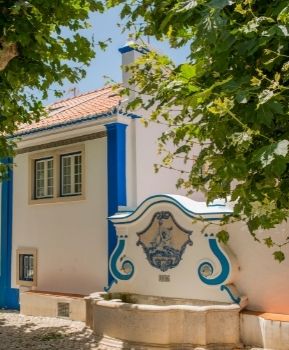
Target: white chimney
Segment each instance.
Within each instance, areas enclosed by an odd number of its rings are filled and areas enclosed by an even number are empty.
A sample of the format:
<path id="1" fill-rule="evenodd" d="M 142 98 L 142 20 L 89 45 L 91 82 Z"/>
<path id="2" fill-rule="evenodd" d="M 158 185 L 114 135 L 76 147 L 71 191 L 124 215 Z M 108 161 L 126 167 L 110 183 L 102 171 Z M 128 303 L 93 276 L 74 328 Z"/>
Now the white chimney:
<path id="1" fill-rule="evenodd" d="M 127 71 L 125 67 L 135 62 L 137 58 L 141 56 L 143 53 L 147 51 L 147 49 L 140 46 L 133 41 L 128 41 L 124 46 L 119 49 L 119 51 L 122 55 L 122 79 L 123 85 L 125 88 L 127 87 L 131 88 L 131 93 L 129 97 L 130 100 L 135 98 L 136 96 L 135 90 L 136 90 L 135 86 L 131 84 L 129 84 L 129 80 L 131 75 L 131 73 Z"/>

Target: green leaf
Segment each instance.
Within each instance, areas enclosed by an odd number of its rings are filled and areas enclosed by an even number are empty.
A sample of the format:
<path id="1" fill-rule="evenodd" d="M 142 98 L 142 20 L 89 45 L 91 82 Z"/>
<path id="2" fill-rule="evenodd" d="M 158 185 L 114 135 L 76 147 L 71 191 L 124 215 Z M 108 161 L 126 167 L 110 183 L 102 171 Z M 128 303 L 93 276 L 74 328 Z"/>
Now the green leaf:
<path id="1" fill-rule="evenodd" d="M 285 6 L 279 14 L 277 18 L 277 20 L 283 23 L 284 24 L 288 24 L 289 22 L 289 6 Z"/>
<path id="2" fill-rule="evenodd" d="M 281 251 L 276 251 L 274 252 L 273 253 L 274 259 L 276 260 L 280 263 L 285 260 L 285 256 L 283 252 Z"/>
<path id="3" fill-rule="evenodd" d="M 269 248 L 274 246 L 274 243 L 271 237 L 268 237 L 264 239 L 264 241 L 265 245 Z"/>
<path id="4" fill-rule="evenodd" d="M 194 65 L 187 64 L 183 64 L 180 66 L 180 70 L 181 72 L 183 77 L 189 80 L 190 79 L 196 76 L 196 66 Z"/>
<path id="5" fill-rule="evenodd" d="M 232 1 L 226 0 L 213 0 L 209 2 L 208 5 L 209 6 L 216 9 L 222 9 L 226 6 L 232 3 Z"/>
<path id="6" fill-rule="evenodd" d="M 216 235 L 216 236 L 219 242 L 221 242 L 225 244 L 227 244 L 229 240 L 229 233 L 226 231 L 224 230 L 219 231 Z"/>
<path id="7" fill-rule="evenodd" d="M 264 241 L 257 236 L 258 231 L 272 228 L 283 222 L 289 215 L 289 182 L 288 178 L 289 160 L 289 125 L 288 121 L 289 109 L 289 69 L 288 58 L 289 8 L 287 0 L 271 2 L 262 1 L 210 0 L 161 1 L 107 0 L 110 6 L 127 6 L 124 28 L 130 32 L 135 31 L 138 38 L 152 37 L 158 40 L 167 40 L 171 48 L 177 49 L 183 47 L 188 54 L 177 67 L 171 60 L 153 52 L 134 65 L 134 73 L 131 81 L 140 93 L 142 100 L 137 106 L 152 110 L 151 120 L 165 123 L 167 127 L 159 140 L 160 150 L 164 163 L 178 163 L 181 181 L 177 181 L 179 187 L 190 193 L 203 190 L 207 201 L 232 196 L 234 207 L 232 217 L 243 220 L 247 223 L 250 233 L 255 240 L 271 247 L 274 243 L 269 231 Z M 227 235 L 220 230 L 220 240 L 226 241 Z M 153 96 L 148 104 L 144 96 Z M 203 165 L 205 169 L 200 177 L 200 171 Z"/>

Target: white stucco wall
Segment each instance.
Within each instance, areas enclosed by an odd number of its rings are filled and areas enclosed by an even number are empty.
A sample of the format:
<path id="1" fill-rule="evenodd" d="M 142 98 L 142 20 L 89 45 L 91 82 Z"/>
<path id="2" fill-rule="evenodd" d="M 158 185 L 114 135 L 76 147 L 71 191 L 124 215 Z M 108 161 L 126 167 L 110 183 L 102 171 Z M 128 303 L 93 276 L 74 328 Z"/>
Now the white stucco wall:
<path id="1" fill-rule="evenodd" d="M 229 226 L 230 237 L 229 246 L 235 254 L 238 260 L 240 267 L 238 278 L 236 281 L 236 285 L 240 291 L 247 295 L 249 299 L 249 309 L 253 310 L 276 313 L 289 314 L 289 300 L 288 296 L 289 286 L 289 250 L 287 245 L 283 248 L 286 258 L 281 264 L 273 258 L 273 252 L 279 248 L 268 248 L 263 244 L 256 242 L 250 235 L 245 225 L 237 224 Z M 270 235 L 276 241 L 282 242 L 284 238 L 288 236 L 289 225 L 284 224 L 268 232 L 264 231 L 259 233 L 258 237 L 262 240 Z"/>
<path id="2" fill-rule="evenodd" d="M 238 265 L 234 256 L 227 247 L 219 245 L 221 254 L 225 254 L 228 265 L 228 274 L 220 283 L 209 285 L 201 280 L 198 274 L 198 269 L 202 263 L 210 263 L 213 268 L 212 280 L 221 275 L 223 268 L 219 259 L 210 248 L 209 239 L 216 240 L 211 234 L 217 232 L 219 228 L 216 223 L 203 231 L 205 223 L 199 220 L 192 222 L 192 218 L 183 212 L 175 203 L 169 202 L 169 196 L 158 196 L 148 200 L 127 219 L 129 223 L 125 223 L 126 219 L 118 221 L 118 214 L 112 219 L 121 240 L 125 241 L 125 249 L 121 254 L 116 267 L 112 262 L 110 267 L 112 272 L 118 270 L 123 272 L 123 256 L 134 265 L 134 272 L 130 279 L 119 278 L 118 283 L 114 285 L 111 291 L 116 292 L 125 292 L 162 297 L 181 298 L 214 302 L 231 303 L 232 301 L 228 293 L 220 288 L 221 284 L 227 285 L 233 283 L 238 277 Z M 187 244 L 179 262 L 174 267 L 176 256 L 170 258 L 166 255 L 167 268 L 163 271 L 152 263 L 143 248 L 142 244 L 137 244 L 138 240 L 142 241 L 147 248 L 151 248 L 153 243 L 158 244 L 161 239 L 159 230 L 163 232 L 172 232 L 165 244 L 178 251 L 190 236 L 191 244 Z M 165 211 L 171 215 L 168 220 L 163 218 L 159 222 L 155 215 Z M 159 250 L 168 255 L 168 251 L 160 246 Z M 155 258 L 155 264 L 161 256 L 159 252 Z M 218 212 L 222 207 L 209 209 Z M 163 277 L 170 280 L 159 280 Z M 204 204 L 197 209 L 204 208 Z M 206 237 L 204 233 L 209 233 Z M 187 236 L 190 231 L 191 235 Z M 137 235 L 141 232 L 141 236 Z"/>
<path id="3" fill-rule="evenodd" d="M 202 234 L 205 223 L 199 221 L 193 222 L 169 204 L 159 203 L 156 197 L 157 204 L 150 208 L 138 219 L 129 224 L 116 224 L 119 235 L 123 236 L 127 235 L 125 252 L 121 253 L 136 266 L 134 274 L 128 281 L 121 281 L 113 287 L 113 291 L 118 291 L 172 297 L 177 297 L 221 301 L 228 301 L 228 295 L 221 293 L 218 286 L 207 286 L 200 281 L 197 271 L 201 261 L 211 261 L 216 267 L 217 275 L 219 266 L 210 250 L 204 234 L 216 232 L 220 229 L 215 224 L 207 227 Z M 232 254 L 230 260 L 235 261 L 237 268 L 233 277 L 224 283 L 233 283 L 240 296 L 248 297 L 248 309 L 263 312 L 272 313 L 289 314 L 289 301 L 288 297 L 289 283 L 289 250 L 287 246 L 282 247 L 287 259 L 281 263 L 274 260 L 273 252 L 279 248 L 274 247 L 269 249 L 263 244 L 254 241 L 244 224 L 238 223 L 227 227 L 230 234 L 230 239 L 227 247 Z M 162 273 L 159 269 L 151 266 L 141 246 L 136 245 L 138 238 L 136 233 L 146 228 L 153 216 L 154 211 L 167 211 L 172 213 L 182 227 L 193 231 L 191 238 L 194 246 L 187 246 L 181 261 L 179 265 Z M 282 243 L 288 235 L 288 224 L 283 224 L 271 230 L 259 232 L 258 236 L 261 241 L 271 235 L 276 242 Z M 159 282 L 158 275 L 170 275 L 170 282 Z M 137 218 L 140 214 L 134 214 Z M 140 207 L 139 212 L 143 212 Z M 114 220 L 118 220 L 116 215 Z"/>
<path id="4" fill-rule="evenodd" d="M 150 122 L 146 128 L 140 119 L 135 119 L 130 122 L 127 131 L 127 189 L 128 207 L 134 208 L 151 195 L 166 193 L 187 195 L 186 190 L 176 188 L 177 179 L 181 177 L 180 172 L 171 169 L 161 168 L 157 174 L 154 170 L 154 164 L 161 164 L 165 154 L 158 154 L 158 139 L 168 128 L 166 125 Z M 136 49 L 122 54 L 122 67 L 129 67 L 135 61 L 142 55 Z M 130 73 L 124 69 L 122 75 L 123 85 L 131 89 L 128 100 L 133 100 L 137 95 L 137 88 L 129 83 Z M 153 110 L 153 106 L 149 111 L 139 109 L 133 112 L 140 117 L 148 120 L 150 114 Z M 190 168 L 190 164 L 185 165 L 181 159 L 174 161 L 173 166 L 177 169 L 186 170 Z M 203 194 L 195 192 L 191 197 L 196 200 L 204 200 Z M 143 101 L 147 99 L 147 96 L 142 96 Z M 175 150 L 173 145 L 170 149 Z M 126 45 L 133 45 L 132 42 Z M 170 148 L 168 144 L 166 148 Z"/>
<path id="5" fill-rule="evenodd" d="M 273 259 L 273 251 L 279 248 L 273 248 L 269 249 L 263 244 L 256 242 L 250 235 L 245 225 L 237 224 L 228 227 L 231 234 L 229 246 L 237 257 L 240 267 L 239 277 L 235 283 L 239 291 L 249 297 L 249 309 L 254 310 L 286 314 L 289 314 L 289 301 L 288 297 L 289 285 L 289 246 L 282 247 L 286 257 L 284 262 L 280 263 Z M 155 174 L 153 168 L 153 163 L 160 163 L 160 158 L 157 154 L 157 137 L 159 137 L 162 128 L 159 126 L 145 128 L 137 119 L 136 124 L 136 162 L 137 166 L 136 173 L 136 194 L 135 201 L 138 205 L 146 198 L 154 194 L 169 193 L 185 194 L 185 191 L 176 189 L 175 184 L 180 174 L 172 170 L 166 169 L 161 169 L 159 173 Z M 284 224 L 269 232 L 265 232 L 258 234 L 261 241 L 270 235 L 277 241 L 284 242 L 283 238 L 288 236 L 289 226 Z M 203 200 L 203 196 L 195 192 L 191 197 L 196 200 Z"/>
<path id="6" fill-rule="evenodd" d="M 156 173 L 154 169 L 154 164 L 160 164 L 163 156 L 158 154 L 158 139 L 165 129 L 164 126 L 154 123 L 149 123 L 148 127 L 144 126 L 140 119 L 133 119 L 128 127 L 127 134 L 127 178 L 128 200 L 128 207 L 134 208 L 151 195 L 168 193 L 175 194 L 186 194 L 185 190 L 176 188 L 177 179 L 180 177 L 180 173 L 171 169 L 162 168 Z M 149 112 L 141 111 L 137 113 L 146 118 Z M 200 199 L 199 193 L 191 197 L 195 199 Z M 179 164 L 179 168 L 185 170 L 185 164 Z"/>
<path id="7" fill-rule="evenodd" d="M 221 270 L 221 265 L 211 251 L 209 246 L 208 239 L 201 231 L 204 225 L 200 222 L 192 223 L 192 219 L 183 214 L 180 210 L 173 205 L 168 203 L 159 203 L 149 208 L 141 218 L 128 226 L 124 225 L 116 226 L 119 235 L 128 235 L 124 255 L 135 265 L 135 272 L 132 278 L 127 281 L 119 281 L 112 289 L 113 292 L 119 292 L 134 293 L 148 295 L 211 301 L 220 302 L 231 302 L 230 298 L 226 292 L 220 291 L 220 285 L 214 286 L 208 286 L 201 281 L 198 275 L 198 269 L 201 263 L 205 261 L 211 262 L 214 267 L 214 276 L 220 274 Z M 163 272 L 150 264 L 146 255 L 141 245 L 137 246 L 138 237 L 136 232 L 141 232 L 148 227 L 155 213 L 160 211 L 166 211 L 170 212 L 181 227 L 192 232 L 191 237 L 192 245 L 187 245 L 181 260 L 177 266 Z M 238 267 L 234 259 L 230 259 L 231 271 L 224 284 L 231 283 L 235 281 L 238 275 L 237 270 Z M 159 276 L 168 275 L 171 281 L 165 282 L 159 281 Z M 211 228 L 208 233 L 213 233 Z M 229 251 L 226 256 L 231 256 Z"/>
<path id="8" fill-rule="evenodd" d="M 16 248 L 29 247 L 38 248 L 38 278 L 37 289 L 50 291 L 80 293 L 86 294 L 98 290 L 102 290 L 107 282 L 107 189 L 106 137 L 84 142 L 85 148 L 85 170 L 86 196 L 84 200 L 69 202 L 61 202 L 46 204 L 28 204 L 29 195 L 28 190 L 28 178 L 29 154 L 18 155 L 15 159 L 16 166 L 14 170 L 14 201 L 13 230 L 12 283 L 15 287 L 16 275 Z"/>

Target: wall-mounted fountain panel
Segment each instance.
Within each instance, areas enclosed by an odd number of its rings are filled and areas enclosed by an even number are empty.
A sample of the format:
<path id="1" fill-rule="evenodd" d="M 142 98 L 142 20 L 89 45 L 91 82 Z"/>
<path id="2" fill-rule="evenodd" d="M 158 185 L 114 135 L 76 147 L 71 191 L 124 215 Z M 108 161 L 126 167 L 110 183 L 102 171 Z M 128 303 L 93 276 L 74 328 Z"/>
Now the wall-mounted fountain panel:
<path id="1" fill-rule="evenodd" d="M 223 349 L 230 349 L 239 345 L 239 312 L 246 304 L 246 297 L 240 296 L 233 283 L 238 273 L 238 264 L 234 255 L 228 248 L 219 243 L 215 235 L 220 229 L 218 224 L 223 215 L 230 215 L 230 209 L 223 205 L 211 206 L 196 202 L 181 196 L 160 195 L 148 198 L 135 211 L 119 213 L 110 218 L 115 228 L 117 243 L 110 258 L 109 266 L 112 282 L 106 289 L 106 293 L 92 294 L 87 300 L 87 323 L 97 334 L 119 339 L 134 344 L 144 344 L 148 347 L 161 346 L 183 347 L 204 346 Z"/>

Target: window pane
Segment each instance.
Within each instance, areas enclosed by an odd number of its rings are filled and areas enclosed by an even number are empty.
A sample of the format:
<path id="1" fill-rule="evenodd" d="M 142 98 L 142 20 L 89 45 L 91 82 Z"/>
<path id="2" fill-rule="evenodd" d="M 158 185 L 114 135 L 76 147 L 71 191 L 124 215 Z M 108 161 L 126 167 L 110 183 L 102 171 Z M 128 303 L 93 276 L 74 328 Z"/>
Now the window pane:
<path id="1" fill-rule="evenodd" d="M 74 170 L 74 189 L 75 193 L 81 193 L 81 169 L 81 155 L 75 155 Z"/>
<path id="2" fill-rule="evenodd" d="M 41 198 L 52 197 L 53 195 L 53 161 L 52 157 L 47 159 L 43 159 L 37 160 L 35 162 L 35 198 Z"/>
<path id="3" fill-rule="evenodd" d="M 82 159 L 81 154 L 70 154 L 72 155 L 68 155 L 62 156 L 62 195 L 73 195 L 80 194 L 82 189 L 81 182 L 82 182 L 81 173 L 82 169 L 81 168 L 81 161 Z"/>
<path id="4" fill-rule="evenodd" d="M 40 161 L 36 161 L 35 165 L 36 169 L 35 179 L 36 183 L 36 197 L 39 198 L 43 197 L 44 195 L 44 161 L 38 160 Z"/>
<path id="5" fill-rule="evenodd" d="M 71 157 L 69 156 L 66 156 L 62 157 L 62 194 L 65 195 L 70 194 L 71 190 Z"/>
<path id="6" fill-rule="evenodd" d="M 80 194 L 81 192 L 81 184 L 75 184 L 75 193 Z"/>
<path id="7" fill-rule="evenodd" d="M 48 159 L 47 166 L 47 196 L 52 197 L 53 195 L 53 159 L 49 160 Z"/>
<path id="8" fill-rule="evenodd" d="M 34 273 L 34 256 L 29 254 L 20 254 L 19 257 L 19 264 L 20 268 L 19 275 L 21 280 L 26 281 L 33 281 Z"/>

